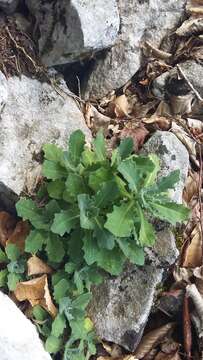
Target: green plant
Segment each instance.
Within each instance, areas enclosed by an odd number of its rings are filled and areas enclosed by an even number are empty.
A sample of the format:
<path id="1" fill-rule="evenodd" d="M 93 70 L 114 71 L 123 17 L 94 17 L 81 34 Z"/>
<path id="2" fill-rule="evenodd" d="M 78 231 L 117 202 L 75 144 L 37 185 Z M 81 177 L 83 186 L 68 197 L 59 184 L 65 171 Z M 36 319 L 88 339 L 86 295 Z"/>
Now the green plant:
<path id="1" fill-rule="evenodd" d="M 47 313 L 47 319 L 40 326 L 40 321 L 46 317 L 42 308 L 38 307 L 33 310 L 34 317 L 39 321 L 37 326 L 45 341 L 45 345 L 48 351 L 53 354 L 64 349 L 64 359 L 84 359 L 95 353 L 95 336 L 91 321 L 87 316 L 85 310 L 91 298 L 91 285 L 101 283 L 106 272 L 112 275 L 117 275 L 121 272 L 126 261 L 139 265 L 144 265 L 144 247 L 151 246 L 155 243 L 155 235 L 153 227 L 148 219 L 148 215 L 167 221 L 174 225 L 187 219 L 189 210 L 184 207 L 171 202 L 167 194 L 168 190 L 174 187 L 179 178 L 179 171 L 175 171 L 168 176 L 156 182 L 157 174 L 159 170 L 159 161 L 155 155 L 145 156 L 139 156 L 132 154 L 133 148 L 132 138 L 123 140 L 118 148 L 112 151 L 112 155 L 108 156 L 103 135 L 99 132 L 91 148 L 85 147 L 85 137 L 81 131 L 76 131 L 71 135 L 68 150 L 64 151 L 53 144 L 44 145 L 45 160 L 43 164 L 43 175 L 47 179 L 37 196 L 36 201 L 29 199 L 21 199 L 17 204 L 18 215 L 32 224 L 32 229 L 25 242 L 25 254 L 19 254 L 11 245 L 7 250 L 10 260 L 15 263 L 6 270 L 15 275 L 11 287 L 12 291 L 16 283 L 25 271 L 25 257 L 31 254 L 36 254 L 56 270 L 51 277 L 51 284 L 55 302 L 58 306 L 59 312 L 53 322 Z M 3 280 L 6 274 L 2 274 Z"/>

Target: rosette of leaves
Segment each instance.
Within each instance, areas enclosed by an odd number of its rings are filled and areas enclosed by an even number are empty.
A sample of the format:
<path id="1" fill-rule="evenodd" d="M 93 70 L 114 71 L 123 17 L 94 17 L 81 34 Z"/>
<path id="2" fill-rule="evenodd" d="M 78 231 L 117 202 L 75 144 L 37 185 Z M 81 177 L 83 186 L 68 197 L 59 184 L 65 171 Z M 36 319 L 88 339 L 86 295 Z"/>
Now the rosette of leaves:
<path id="1" fill-rule="evenodd" d="M 168 222 L 174 225 L 187 219 L 189 211 L 181 205 L 172 202 L 168 196 L 168 190 L 173 188 L 179 179 L 179 170 L 173 172 L 168 176 L 156 181 L 159 168 L 159 161 L 155 155 L 144 156 L 132 154 L 133 150 L 133 143 L 131 138 L 123 140 L 109 157 L 101 131 L 93 141 L 91 148 L 86 146 L 84 134 L 78 130 L 71 135 L 67 150 L 63 150 L 55 145 L 51 144 L 44 145 L 45 160 L 43 164 L 43 175 L 46 180 L 35 202 L 30 199 L 21 199 L 17 204 L 18 215 L 31 223 L 33 228 L 26 240 L 25 252 L 29 254 L 36 254 L 56 269 L 56 273 L 52 276 L 52 283 L 55 302 L 59 305 L 59 313 L 52 325 L 52 329 L 45 334 L 47 349 L 52 353 L 57 353 L 66 343 L 64 359 L 82 359 L 95 352 L 94 339 L 91 322 L 85 315 L 85 309 L 90 299 L 91 285 L 100 283 L 105 272 L 115 276 L 121 272 L 126 261 L 139 265 L 144 265 L 144 247 L 154 245 L 156 236 L 152 225 L 148 220 L 148 215 Z"/>

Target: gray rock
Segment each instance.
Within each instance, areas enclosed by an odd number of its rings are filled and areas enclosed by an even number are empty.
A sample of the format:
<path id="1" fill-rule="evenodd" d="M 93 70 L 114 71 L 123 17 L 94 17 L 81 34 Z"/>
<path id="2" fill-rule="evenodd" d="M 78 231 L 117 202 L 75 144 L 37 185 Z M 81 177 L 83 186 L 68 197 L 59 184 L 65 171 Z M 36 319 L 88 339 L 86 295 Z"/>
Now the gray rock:
<path id="1" fill-rule="evenodd" d="M 185 0 L 145 0 L 141 1 L 135 0 L 128 0 L 127 5 L 125 0 L 118 0 L 121 21 L 120 36 L 115 46 L 109 51 L 104 59 L 97 59 L 95 67 L 89 79 L 86 90 L 86 97 L 101 97 L 113 89 L 118 88 L 125 84 L 135 73 L 140 68 L 141 53 L 140 46 L 143 41 L 147 40 L 156 46 L 160 45 L 164 37 L 170 33 L 178 24 L 184 11 Z"/>
<path id="2" fill-rule="evenodd" d="M 176 241 L 175 237 L 173 233 L 170 229 L 170 228 L 165 227 L 162 231 L 157 231 L 156 234 L 156 242 L 153 248 L 146 248 L 145 251 L 149 260 L 155 265 L 158 267 L 164 268 L 168 267 L 173 264 L 174 264 L 179 255 L 179 252 L 176 246 Z"/>
<path id="3" fill-rule="evenodd" d="M 78 60 L 86 56 L 92 52 L 97 51 L 112 46 L 116 40 L 120 24 L 120 20 L 116 0 L 59 0 L 55 1 L 45 0 L 25 0 L 30 11 L 35 18 L 37 26 L 39 27 L 40 35 L 38 41 L 39 49 L 42 60 L 48 66 L 64 64 Z"/>
<path id="4" fill-rule="evenodd" d="M 0 0 L 0 9 L 4 11 L 5 13 L 10 14 L 14 12 L 15 12 L 15 11 L 17 7 L 20 2 L 20 0 Z"/>
<path id="5" fill-rule="evenodd" d="M 13 193 L 19 195 L 28 183 L 28 179 L 32 179 L 34 174 L 39 176 L 38 167 L 38 162 L 35 160 L 40 151 L 43 144 L 51 142 L 66 147 L 69 136 L 74 130 L 81 129 L 86 135 L 87 140 L 91 138 L 91 134 L 85 123 L 83 115 L 73 98 L 69 95 L 69 91 L 62 79 L 59 86 L 60 96 L 50 84 L 41 82 L 35 79 L 31 79 L 24 76 L 19 77 L 12 77 L 7 80 L 2 73 L 0 79 L 0 98 L 3 92 L 7 95 L 2 97 L 0 103 L 2 103 L 1 112 L 0 157 L 0 184 L 4 184 L 5 189 L 11 190 L 11 198 L 13 198 Z M 2 185 L 0 189 L 1 202 L 2 200 L 1 193 Z"/>
<path id="6" fill-rule="evenodd" d="M 1 320 L 0 325 L 0 348 L 1 360 L 31 360 L 35 359 L 40 360 L 51 360 L 50 355 L 44 350 L 43 346 L 36 329 L 34 325 L 23 314 L 9 297 L 0 292 L 0 316 Z"/>
<path id="7" fill-rule="evenodd" d="M 156 288 L 156 286 L 160 283 L 162 276 L 162 269 L 159 269 L 152 265 L 147 265 L 143 268 L 135 267 L 132 266 L 119 277 L 106 280 L 103 284 L 93 289 L 93 299 L 89 308 L 89 315 L 95 325 L 98 336 L 104 339 L 121 345 L 130 351 L 134 351 L 140 340 L 150 312 Z"/>
<path id="8" fill-rule="evenodd" d="M 172 200 L 178 203 L 182 203 L 182 194 L 185 182 L 187 177 L 189 166 L 189 155 L 187 150 L 185 147 L 175 135 L 169 132 L 160 131 L 156 131 L 155 133 L 148 141 L 143 147 L 142 152 L 147 154 L 154 153 L 160 158 L 160 165 L 161 169 L 159 173 L 159 177 L 166 176 L 175 170 L 180 170 L 180 181 L 176 184 L 175 189 L 170 190 L 170 196 Z"/>

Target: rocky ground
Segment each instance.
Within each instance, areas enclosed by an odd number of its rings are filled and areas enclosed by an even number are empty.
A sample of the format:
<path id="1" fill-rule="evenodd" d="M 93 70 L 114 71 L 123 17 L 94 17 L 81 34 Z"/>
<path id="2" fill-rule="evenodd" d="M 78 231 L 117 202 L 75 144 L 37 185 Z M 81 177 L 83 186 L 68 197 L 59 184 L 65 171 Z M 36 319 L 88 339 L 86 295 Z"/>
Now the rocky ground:
<path id="1" fill-rule="evenodd" d="M 157 243 L 153 249 L 146 249 L 147 258 L 145 267 L 129 266 L 120 276 L 108 278 L 103 284 L 93 289 L 93 299 L 88 310 L 98 336 L 102 341 L 98 348 L 97 356 L 100 360 L 121 359 L 137 359 L 176 360 L 187 358 L 201 359 L 203 353 L 202 332 L 203 294 L 202 285 L 203 213 L 202 205 L 203 143 L 203 6 L 202 0 L 91 0 L 58 0 L 54 1 L 38 0 L 0 0 L 0 151 L 0 244 L 5 244 L 12 235 L 7 226 L 8 213 L 15 217 L 15 203 L 20 195 L 35 196 L 36 188 L 42 179 L 41 174 L 42 144 L 51 142 L 65 147 L 72 130 L 81 129 L 85 134 L 88 143 L 101 127 L 105 134 L 110 152 L 124 137 L 133 137 L 135 153 L 157 153 L 161 162 L 160 177 L 176 169 L 180 169 L 180 179 L 175 189 L 170 195 L 175 202 L 185 204 L 191 208 L 192 215 L 188 223 L 174 230 L 164 224 L 156 224 Z M 2 360 L 25 359 L 50 359 L 49 355 L 44 351 L 33 326 L 7 297 L 0 293 L 0 345 Z M 17 240 L 24 240 L 26 232 L 18 231 Z"/>

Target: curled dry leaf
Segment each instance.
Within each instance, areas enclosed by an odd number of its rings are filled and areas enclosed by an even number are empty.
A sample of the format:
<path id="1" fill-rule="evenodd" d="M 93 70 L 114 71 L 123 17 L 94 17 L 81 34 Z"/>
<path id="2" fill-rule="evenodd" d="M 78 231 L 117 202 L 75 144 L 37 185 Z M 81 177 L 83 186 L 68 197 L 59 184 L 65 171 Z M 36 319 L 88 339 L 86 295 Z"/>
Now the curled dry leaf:
<path id="1" fill-rule="evenodd" d="M 29 276 L 43 274 L 49 274 L 53 272 L 53 269 L 44 262 L 39 258 L 35 255 L 34 255 L 27 261 L 28 275 Z"/>
<path id="2" fill-rule="evenodd" d="M 151 350 L 152 349 L 161 343 L 162 339 L 166 336 L 168 332 L 174 328 L 175 324 L 171 322 L 159 328 L 152 331 L 151 331 L 143 337 L 134 354 L 135 358 L 140 359 L 144 358 Z"/>
<path id="3" fill-rule="evenodd" d="M 2 211 L 0 213 L 0 243 L 4 248 L 6 245 L 6 243 L 8 239 L 11 235 L 14 230 L 16 223 L 16 221 L 9 213 Z"/>
<path id="4" fill-rule="evenodd" d="M 34 168 L 30 169 L 27 170 L 26 175 L 26 189 L 27 193 L 31 196 L 36 194 L 36 192 L 43 180 L 42 173 L 42 166 L 41 164 L 37 164 Z"/>
<path id="5" fill-rule="evenodd" d="M 187 285 L 186 292 L 187 290 L 187 295 L 191 298 L 194 304 L 196 312 L 197 312 L 200 322 L 202 325 L 203 327 L 203 299 L 195 284 L 190 284 L 192 285 Z"/>
<path id="6" fill-rule="evenodd" d="M 15 244 L 19 249 L 19 250 L 23 251 L 24 249 L 25 244 L 25 240 L 28 235 L 30 231 L 30 227 L 28 222 L 26 221 L 19 221 L 16 225 L 16 226 L 13 232 L 6 242 L 6 244 Z"/>
<path id="7" fill-rule="evenodd" d="M 158 352 L 159 351 L 155 348 L 156 349 L 153 349 L 142 359 L 147 360 L 154 360 L 154 359 Z"/>
<path id="8" fill-rule="evenodd" d="M 181 358 L 178 352 L 173 353 L 169 354 L 167 354 L 163 352 L 159 352 L 154 359 L 155 360 L 181 360 Z"/>
<path id="9" fill-rule="evenodd" d="M 198 224 L 193 230 L 191 234 L 191 242 L 190 244 L 185 251 L 184 258 L 182 266 L 185 267 L 194 268 L 198 267 L 202 265 L 202 248 L 200 232 L 200 227 Z"/>
<path id="10" fill-rule="evenodd" d="M 119 360 L 137 360 L 135 356 L 131 355 L 124 355 L 126 356 L 122 355 L 124 356 L 120 356 L 115 359 Z M 114 358 L 109 356 L 100 356 L 96 359 L 99 360 L 111 360 L 116 358 Z"/>
<path id="11" fill-rule="evenodd" d="M 172 121 L 168 118 L 163 116 L 159 116 L 155 114 L 148 118 L 143 119 L 143 122 L 147 124 L 156 124 L 160 130 L 166 131 L 170 129 Z"/>
<path id="12" fill-rule="evenodd" d="M 114 110 L 116 117 L 120 118 L 127 117 L 128 117 L 129 113 L 129 105 L 128 100 L 125 94 L 123 94 L 115 99 L 111 104 L 115 105 L 114 106 Z"/>
<path id="13" fill-rule="evenodd" d="M 187 37 L 198 34 L 203 32 L 203 18 L 191 18 L 187 20 L 183 22 L 183 23 L 176 31 L 176 35 L 177 35 L 181 37 Z"/>
<path id="14" fill-rule="evenodd" d="M 152 57 L 152 56 L 159 59 L 165 60 L 169 60 L 171 58 L 172 54 L 164 51 L 157 48 L 148 41 L 145 41 L 145 42 L 142 47 L 144 51 L 144 55 L 148 57 Z"/>
<path id="15" fill-rule="evenodd" d="M 35 279 L 23 282 L 19 282 L 17 285 L 15 292 L 14 292 L 17 299 L 17 300 L 22 301 L 28 300 L 32 306 L 39 305 L 41 305 L 44 309 L 48 311 L 53 318 L 57 315 L 57 310 L 55 306 L 52 301 L 49 290 L 48 285 L 47 277 L 48 276 L 44 275 L 43 276 L 36 278 Z"/>
<path id="16" fill-rule="evenodd" d="M 202 0 L 188 0 L 187 2 L 186 9 L 189 14 L 192 14 L 192 16 L 202 16 L 203 14 L 203 8 L 202 4 L 203 6 Z"/>
<path id="17" fill-rule="evenodd" d="M 183 200 L 188 206 L 192 198 L 198 196 L 199 188 L 199 175 L 197 172 L 193 172 L 191 170 L 186 180 L 185 186 L 183 192 Z"/>
<path id="18" fill-rule="evenodd" d="M 169 354 L 174 353 L 178 351 L 180 347 L 180 344 L 176 342 L 171 338 L 166 338 L 161 345 L 161 351 L 166 354 Z"/>
<path id="19" fill-rule="evenodd" d="M 172 125 L 171 130 L 177 137 L 186 147 L 190 155 L 196 157 L 196 143 L 186 132 L 182 127 L 176 124 L 176 122 L 172 122 Z"/>
<path id="20" fill-rule="evenodd" d="M 104 133 L 106 133 L 108 129 L 109 123 L 110 125 L 111 118 L 108 117 L 99 112 L 94 106 L 89 103 L 86 103 L 85 108 L 84 114 L 87 125 L 92 131 L 96 133 L 99 129 L 103 129 Z"/>
<path id="21" fill-rule="evenodd" d="M 134 146 L 134 151 L 136 152 L 140 149 L 144 142 L 146 138 L 149 133 L 149 132 L 142 124 L 138 127 L 127 127 L 127 126 L 122 130 L 120 134 L 120 138 L 122 139 L 130 137 L 132 138 Z"/>
<path id="22" fill-rule="evenodd" d="M 122 355 L 122 351 L 121 347 L 117 344 L 114 344 L 110 345 L 106 343 L 102 342 L 103 347 L 110 356 L 111 354 L 111 358 L 115 358 L 113 359 L 120 358 Z"/>

